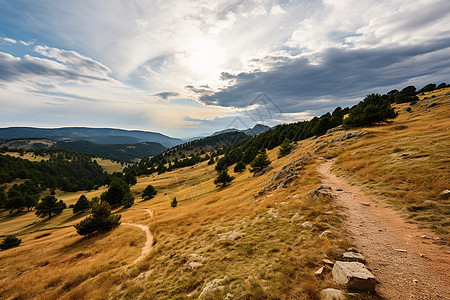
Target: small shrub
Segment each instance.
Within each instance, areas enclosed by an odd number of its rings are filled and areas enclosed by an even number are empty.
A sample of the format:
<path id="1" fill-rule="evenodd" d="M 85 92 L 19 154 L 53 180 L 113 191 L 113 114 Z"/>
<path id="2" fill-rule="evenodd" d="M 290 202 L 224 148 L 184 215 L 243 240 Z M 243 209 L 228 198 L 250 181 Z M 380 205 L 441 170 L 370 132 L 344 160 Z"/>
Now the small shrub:
<path id="1" fill-rule="evenodd" d="M 178 202 L 175 196 L 171 202 L 171 207 L 177 207 Z"/>
<path id="2" fill-rule="evenodd" d="M 19 239 L 16 237 L 12 235 L 7 235 L 0 244 L 0 248 L 1 250 L 5 250 L 11 248 L 19 246 L 21 242 L 21 239 Z"/>
<path id="3" fill-rule="evenodd" d="M 235 173 L 239 173 L 243 172 L 246 168 L 245 164 L 241 161 L 240 161 L 235 165 L 234 170 Z"/>
<path id="4" fill-rule="evenodd" d="M 157 193 L 156 189 L 151 185 L 148 185 L 144 190 L 142 194 L 142 198 L 146 199 L 150 199 L 154 197 Z"/>

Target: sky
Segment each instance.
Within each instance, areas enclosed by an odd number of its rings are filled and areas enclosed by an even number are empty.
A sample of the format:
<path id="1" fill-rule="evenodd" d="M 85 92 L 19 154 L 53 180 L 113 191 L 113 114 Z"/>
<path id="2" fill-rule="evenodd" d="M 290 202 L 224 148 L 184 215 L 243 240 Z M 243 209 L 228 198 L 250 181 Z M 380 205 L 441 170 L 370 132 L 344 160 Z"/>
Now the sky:
<path id="1" fill-rule="evenodd" d="M 0 0 L 0 127 L 21 126 L 50 127 L 84 126 L 147 130 L 183 138 L 233 127 L 244 129 L 260 123 L 272 126 L 280 123 L 306 120 L 341 107 L 352 106 L 371 93 L 383 93 L 410 85 L 420 88 L 429 83 L 450 82 L 450 0 L 325 0 L 321 1 L 303 0 L 226 0 L 204 1 L 174 0 L 27 0 Z"/>

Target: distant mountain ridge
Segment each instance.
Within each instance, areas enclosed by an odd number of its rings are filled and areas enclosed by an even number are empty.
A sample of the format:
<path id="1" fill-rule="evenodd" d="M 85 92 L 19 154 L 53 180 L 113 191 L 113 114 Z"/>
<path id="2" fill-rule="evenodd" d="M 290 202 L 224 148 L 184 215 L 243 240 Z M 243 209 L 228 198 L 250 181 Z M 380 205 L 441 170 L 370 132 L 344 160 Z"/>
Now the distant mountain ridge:
<path id="1" fill-rule="evenodd" d="M 256 135 L 260 133 L 270 129 L 270 127 L 262 124 L 256 124 L 253 128 L 249 128 L 244 130 L 240 130 L 235 128 L 231 128 L 215 132 L 211 135 L 216 135 L 229 132 L 242 132 L 248 135 Z"/>
<path id="2" fill-rule="evenodd" d="M 250 128 L 242 130 L 234 128 L 230 128 L 214 132 L 214 133 L 210 134 L 208 133 L 202 134 L 198 136 L 192 137 L 188 139 L 185 139 L 184 142 L 187 142 L 201 139 L 212 136 L 219 135 L 224 133 L 235 132 L 240 132 L 244 133 L 248 135 L 256 135 L 267 130 L 271 129 L 271 127 L 261 124 L 257 124 L 252 128 Z"/>
<path id="3" fill-rule="evenodd" d="M 155 142 L 169 148 L 182 143 L 181 139 L 169 137 L 160 133 L 135 130 L 128 130 L 108 128 L 71 127 L 53 128 L 19 127 L 9 127 L 7 128 L 0 128 L 0 139 L 35 138 L 45 138 L 53 140 L 76 139 L 83 140 L 100 144 L 130 144 L 144 142 Z"/>

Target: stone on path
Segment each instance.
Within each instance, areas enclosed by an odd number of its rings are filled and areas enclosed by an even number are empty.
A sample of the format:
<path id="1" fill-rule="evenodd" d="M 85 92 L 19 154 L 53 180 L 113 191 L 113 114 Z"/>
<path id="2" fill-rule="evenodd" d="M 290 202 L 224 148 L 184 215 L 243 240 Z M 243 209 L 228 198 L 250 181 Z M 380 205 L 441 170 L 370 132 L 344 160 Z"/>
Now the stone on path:
<path id="1" fill-rule="evenodd" d="M 364 262 L 365 260 L 364 256 L 361 254 L 357 252 L 346 252 L 341 256 L 347 261 L 351 261 Z"/>
<path id="2" fill-rule="evenodd" d="M 344 293 L 340 290 L 331 288 L 326 288 L 328 289 L 323 289 L 320 294 L 320 299 L 323 300 L 343 300 L 347 299 L 347 298 Z"/>
<path id="3" fill-rule="evenodd" d="M 376 281 L 374 276 L 362 263 L 356 262 L 350 262 L 336 261 L 332 270 L 333 279 L 340 284 L 346 285 L 348 289 L 366 291 L 375 291 L 375 287 Z"/>

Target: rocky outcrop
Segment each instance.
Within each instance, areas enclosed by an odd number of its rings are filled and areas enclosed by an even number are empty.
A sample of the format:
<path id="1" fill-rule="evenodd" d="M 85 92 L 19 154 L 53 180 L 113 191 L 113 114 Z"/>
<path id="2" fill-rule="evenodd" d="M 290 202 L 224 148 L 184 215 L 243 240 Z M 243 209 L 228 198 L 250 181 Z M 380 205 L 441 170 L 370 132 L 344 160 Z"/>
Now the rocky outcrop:
<path id="1" fill-rule="evenodd" d="M 333 279 L 340 284 L 346 285 L 347 288 L 352 290 L 369 291 L 375 291 L 375 285 L 376 283 L 374 275 L 361 263 L 357 262 L 350 262 L 336 261 L 332 270 Z"/>
<path id="2" fill-rule="evenodd" d="M 327 130 L 326 134 L 328 134 L 339 131 L 343 131 L 344 129 L 342 125 L 339 125 L 339 126 L 332 128 L 328 130 Z"/>
<path id="3" fill-rule="evenodd" d="M 311 199 L 315 201 L 322 197 L 323 198 L 332 198 L 333 196 L 331 192 L 331 188 L 329 186 L 323 185 L 318 188 L 309 192 L 309 197 L 310 195 Z"/>
<path id="4" fill-rule="evenodd" d="M 253 173 L 253 177 L 257 177 L 262 175 L 274 169 L 272 168 L 274 167 L 268 166 L 267 166 L 262 169 Z"/>
<path id="5" fill-rule="evenodd" d="M 332 139 L 331 141 L 334 142 L 339 141 L 343 141 L 356 137 L 362 136 L 368 134 L 368 132 L 366 131 L 352 131 L 348 132 L 345 132 L 341 134 L 339 138 Z"/>

